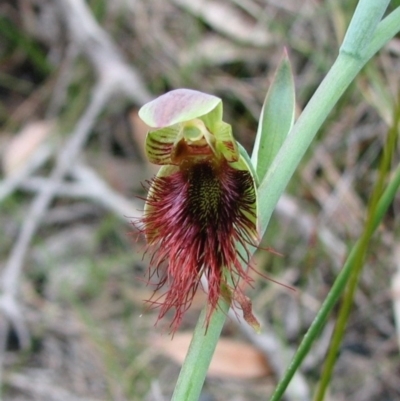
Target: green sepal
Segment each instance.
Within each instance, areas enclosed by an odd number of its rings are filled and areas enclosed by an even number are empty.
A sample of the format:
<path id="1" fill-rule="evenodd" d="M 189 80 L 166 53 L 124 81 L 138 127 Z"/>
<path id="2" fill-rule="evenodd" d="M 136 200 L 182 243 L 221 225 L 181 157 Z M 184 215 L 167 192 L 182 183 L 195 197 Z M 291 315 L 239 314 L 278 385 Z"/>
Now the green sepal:
<path id="1" fill-rule="evenodd" d="M 225 159 L 229 162 L 236 162 L 239 158 L 239 153 L 237 143 L 233 136 L 232 131 L 232 126 L 222 121 L 219 121 L 215 126 L 215 131 L 213 132 L 216 140 L 216 149 L 218 155 L 222 154 Z"/>
<path id="2" fill-rule="evenodd" d="M 295 93 L 294 82 L 289 59 L 286 50 L 277 69 L 273 80 L 266 96 L 262 110 L 251 160 L 256 170 L 261 182 L 271 164 L 281 147 L 293 125 L 295 113 Z"/>
<path id="3" fill-rule="evenodd" d="M 248 233 L 255 242 L 259 242 L 258 207 L 258 194 L 256 182 L 256 176 L 253 174 L 254 170 L 252 167 L 251 162 L 249 164 L 246 160 L 241 154 L 239 160 L 230 164 L 231 167 L 237 170 L 247 171 L 251 175 L 252 179 L 253 186 L 252 191 L 254 191 L 254 197 L 255 201 L 253 203 L 250 207 L 251 209 L 251 213 L 244 212 L 252 223 L 254 224 L 255 230 L 249 231 Z M 245 151 L 239 144 L 238 145 Z"/>
<path id="4" fill-rule="evenodd" d="M 259 185 L 260 184 L 257 173 L 254 167 L 250 157 L 248 153 L 244 147 L 238 142 L 236 142 L 236 144 L 238 148 L 240 156 L 243 157 L 244 161 L 246 162 L 250 172 L 251 173 L 256 184 L 257 189 Z"/>

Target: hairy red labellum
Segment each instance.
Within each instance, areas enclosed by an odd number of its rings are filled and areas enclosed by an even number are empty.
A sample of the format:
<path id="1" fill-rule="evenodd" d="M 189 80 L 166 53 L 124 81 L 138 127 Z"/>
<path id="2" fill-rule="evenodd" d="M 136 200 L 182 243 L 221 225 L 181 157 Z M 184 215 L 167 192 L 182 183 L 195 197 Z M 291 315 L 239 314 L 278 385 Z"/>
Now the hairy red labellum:
<path id="1" fill-rule="evenodd" d="M 172 324 L 173 331 L 179 326 L 184 312 L 189 308 L 200 282 L 201 276 L 205 275 L 208 281 L 208 289 L 209 317 L 217 306 L 221 293 L 221 285 L 232 289 L 232 300 L 236 300 L 235 291 L 241 291 L 238 285 L 239 280 L 250 282 L 250 278 L 241 265 L 242 260 L 248 262 L 249 256 L 246 249 L 249 244 L 255 245 L 257 238 L 255 223 L 255 189 L 252 176 L 248 171 L 234 169 L 224 160 L 209 159 L 199 162 L 187 162 L 176 168 L 172 174 L 153 178 L 146 204 L 146 210 L 142 221 L 144 231 L 149 243 L 156 246 L 150 265 L 151 274 L 157 273 L 161 277 L 156 290 L 166 285 L 170 287 L 162 297 L 153 302 L 160 307 L 159 320 L 171 309 L 176 309 Z M 232 278 L 233 286 L 227 283 L 223 269 L 227 269 Z M 238 242 L 243 246 L 244 254 L 240 255 L 237 250 Z"/>
<path id="2" fill-rule="evenodd" d="M 146 237 L 149 246 L 154 247 L 149 269 L 150 278 L 157 275 L 156 293 L 164 291 L 157 299 L 155 294 L 149 302 L 160 307 L 159 320 L 171 309 L 175 312 L 171 325 L 173 332 L 179 325 L 185 312 L 189 307 L 204 275 L 208 282 L 208 307 L 207 324 L 221 297 L 230 304 L 238 304 L 244 312 L 244 318 L 256 328 L 256 320 L 251 312 L 251 301 L 243 294 L 240 283 L 250 283 L 251 279 L 247 272 L 250 256 L 248 245 L 256 246 L 258 242 L 257 227 L 257 193 L 253 170 L 249 159 L 234 139 L 231 126 L 222 120 L 222 101 L 218 97 L 187 89 L 178 89 L 165 94 L 143 106 L 139 112 L 140 117 L 155 129 L 148 132 L 146 139 L 146 154 L 150 162 L 162 166 L 158 174 L 150 183 L 144 214 L 139 227 Z"/>

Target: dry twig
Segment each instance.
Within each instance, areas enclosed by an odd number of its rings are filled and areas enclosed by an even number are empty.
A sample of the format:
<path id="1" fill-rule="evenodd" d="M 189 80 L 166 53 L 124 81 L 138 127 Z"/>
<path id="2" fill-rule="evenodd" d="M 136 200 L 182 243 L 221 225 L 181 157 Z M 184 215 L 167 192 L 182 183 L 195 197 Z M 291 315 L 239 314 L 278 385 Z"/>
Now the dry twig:
<path id="1" fill-rule="evenodd" d="M 94 170 L 89 167 L 82 164 L 76 164 L 70 172 L 76 181 L 71 183 L 63 183 L 57 187 L 54 196 L 77 199 L 82 198 L 88 199 L 94 202 L 99 203 L 125 221 L 129 222 L 127 218 L 139 218 L 141 214 L 139 211 L 142 207 L 133 201 L 127 199 L 117 192 L 112 189 Z M 39 193 L 52 183 L 49 179 L 32 177 L 26 180 L 20 185 L 23 189 Z"/>

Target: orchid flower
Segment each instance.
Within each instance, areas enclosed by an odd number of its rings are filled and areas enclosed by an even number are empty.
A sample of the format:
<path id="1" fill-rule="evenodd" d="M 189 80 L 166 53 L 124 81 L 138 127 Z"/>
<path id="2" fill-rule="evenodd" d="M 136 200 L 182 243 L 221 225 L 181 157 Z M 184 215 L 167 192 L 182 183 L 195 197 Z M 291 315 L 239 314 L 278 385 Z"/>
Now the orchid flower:
<path id="1" fill-rule="evenodd" d="M 247 269 L 242 267 L 243 260 L 250 264 L 249 246 L 257 246 L 259 239 L 257 228 L 257 197 L 256 178 L 247 154 L 233 138 L 231 126 L 222 120 L 222 101 L 217 97 L 189 89 L 178 89 L 167 93 L 148 103 L 140 109 L 139 115 L 145 123 L 154 128 L 148 132 L 146 139 L 146 153 L 150 162 L 162 166 L 150 185 L 143 215 L 139 225 L 153 251 L 150 263 L 150 277 L 157 276 L 156 293 L 166 290 L 157 298 L 149 301 L 160 308 L 159 319 L 163 318 L 170 309 L 175 310 L 171 326 L 174 332 L 181 322 L 184 313 L 189 307 L 204 275 L 208 282 L 208 322 L 221 296 L 232 305 L 239 304 L 247 321 L 257 329 L 258 323 L 251 312 L 251 303 L 243 292 L 243 285 L 252 281 Z"/>

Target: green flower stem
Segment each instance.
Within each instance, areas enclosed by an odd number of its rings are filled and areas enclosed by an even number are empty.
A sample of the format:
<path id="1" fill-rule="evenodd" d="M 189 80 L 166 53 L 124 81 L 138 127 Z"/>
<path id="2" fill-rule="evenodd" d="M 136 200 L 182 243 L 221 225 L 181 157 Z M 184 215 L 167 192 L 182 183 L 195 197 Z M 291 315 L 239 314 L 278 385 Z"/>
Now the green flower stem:
<path id="1" fill-rule="evenodd" d="M 274 209 L 280 197 L 310 144 L 319 129 L 338 100 L 362 68 L 375 53 L 400 30 L 400 8 L 398 8 L 379 23 L 369 43 L 366 44 L 365 55 L 360 59 L 359 49 L 349 47 L 339 56 L 291 131 L 261 184 L 259 189 L 261 234 L 264 233 Z M 210 322 L 206 336 L 204 333 L 204 320 L 205 312 L 203 311 L 195 330 L 192 342 L 187 356 L 182 368 L 174 394 L 173 401 L 198 400 L 211 358 L 226 318 L 227 305 L 223 304 L 223 309 L 215 311 Z M 321 310 L 305 338 L 296 356 L 299 362 L 303 359 L 318 333 L 318 327 L 322 326 L 330 310 L 327 306 L 325 310 Z M 273 401 L 278 400 L 300 363 L 295 361 L 290 366 L 287 373 L 274 396 Z M 344 274 L 348 270 L 344 269 L 338 277 L 337 286 L 343 287 L 349 277 Z M 362 0 L 359 4 L 370 5 L 377 0 Z M 334 295 L 330 295 L 329 302 L 335 301 Z M 400 180 L 400 172 L 395 176 Z"/>
<path id="2" fill-rule="evenodd" d="M 353 266 L 363 245 L 360 239 L 353 248 L 349 255 L 343 268 L 336 280 L 309 329 L 305 335 L 294 356 L 292 361 L 287 370 L 283 378 L 276 388 L 270 400 L 271 401 L 277 401 L 281 398 L 291 379 L 310 349 L 312 344 L 319 334 L 326 321 L 329 314 L 341 295 L 345 288 L 352 271 Z M 375 231 L 393 200 L 400 185 L 400 164 L 396 170 L 392 179 L 379 201 L 375 213 L 372 226 Z"/>
<path id="3" fill-rule="evenodd" d="M 207 331 L 205 333 L 207 308 L 203 309 L 198 320 L 185 362 L 181 370 L 175 390 L 172 397 L 172 401 L 194 400 L 198 399 L 215 349 L 223 327 L 229 309 L 229 305 L 221 299 L 218 307 L 214 312 L 211 317 Z"/>
<path id="4" fill-rule="evenodd" d="M 366 50 L 365 57 L 360 59 L 356 53 L 352 54 L 349 50 L 345 53 L 340 54 L 292 129 L 267 173 L 259 188 L 259 194 L 261 215 L 260 221 L 262 234 L 266 229 L 275 206 L 306 151 L 326 118 L 349 85 L 371 57 L 389 40 L 400 31 L 400 7 L 394 11 L 379 24 L 371 41 Z"/>

